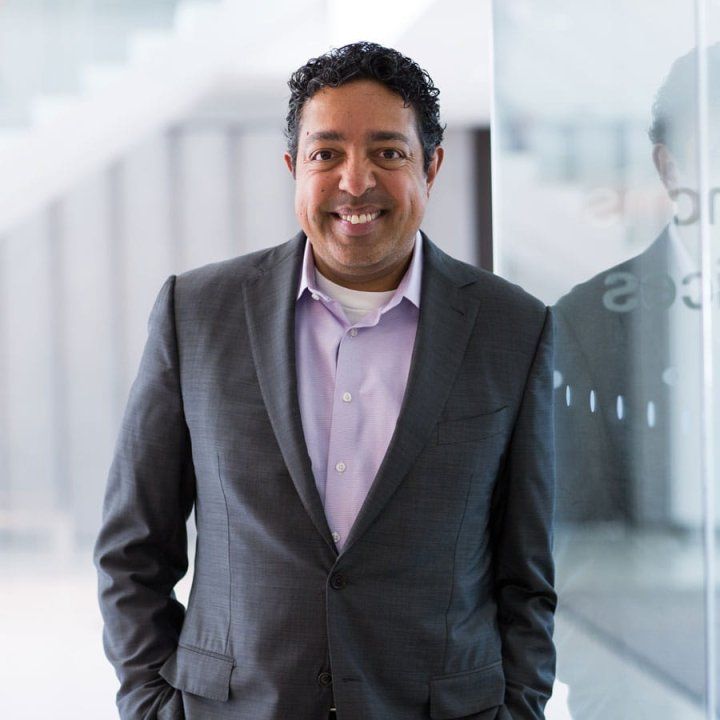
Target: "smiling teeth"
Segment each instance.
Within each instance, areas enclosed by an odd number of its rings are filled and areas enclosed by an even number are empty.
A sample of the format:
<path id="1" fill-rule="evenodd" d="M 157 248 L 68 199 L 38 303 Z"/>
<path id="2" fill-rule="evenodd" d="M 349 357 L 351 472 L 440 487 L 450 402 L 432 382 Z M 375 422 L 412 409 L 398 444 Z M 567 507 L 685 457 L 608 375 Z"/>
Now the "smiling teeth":
<path id="1" fill-rule="evenodd" d="M 370 214 L 364 214 L 356 215 L 358 214 L 348 215 L 340 215 L 341 219 L 350 223 L 355 224 L 366 223 L 375 220 L 380 214 L 380 210 Z"/>

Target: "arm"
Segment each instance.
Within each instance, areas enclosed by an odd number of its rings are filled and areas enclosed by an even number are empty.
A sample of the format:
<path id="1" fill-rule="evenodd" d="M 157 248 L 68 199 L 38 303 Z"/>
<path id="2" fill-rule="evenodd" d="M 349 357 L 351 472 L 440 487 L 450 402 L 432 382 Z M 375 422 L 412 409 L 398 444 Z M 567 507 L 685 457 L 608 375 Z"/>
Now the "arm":
<path id="1" fill-rule="evenodd" d="M 179 379 L 178 355 L 174 318 L 174 294 L 175 276 L 171 276 L 162 287 L 150 316 L 148 338 L 137 377 L 131 390 L 107 483 L 101 529 L 95 545 L 94 556 L 99 578 L 99 601 L 105 624 L 103 639 L 106 655 L 114 667 L 121 684 L 117 699 L 121 719 L 154 720 L 160 707 L 178 703 L 177 693 L 157 672 L 176 648 L 186 609 L 175 599 L 173 588 L 185 574 L 188 568 L 186 522 L 194 502 L 195 482 L 191 457 L 189 432 L 185 422 Z"/>
<path id="2" fill-rule="evenodd" d="M 494 495 L 492 513 L 496 590 L 506 686 L 505 708 L 513 720 L 543 720 L 545 703 L 551 694 L 555 673 L 555 651 L 552 638 L 556 601 L 552 547 L 554 491 L 553 413 L 552 394 L 552 316 L 547 309 L 545 321 L 530 369 L 507 454 L 505 466 Z"/>

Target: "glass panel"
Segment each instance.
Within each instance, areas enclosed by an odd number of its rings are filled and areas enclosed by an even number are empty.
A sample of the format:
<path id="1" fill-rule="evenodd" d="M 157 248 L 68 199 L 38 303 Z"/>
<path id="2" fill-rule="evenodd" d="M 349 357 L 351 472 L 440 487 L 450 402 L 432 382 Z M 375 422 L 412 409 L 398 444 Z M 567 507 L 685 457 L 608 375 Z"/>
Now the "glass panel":
<path id="1" fill-rule="evenodd" d="M 519 0 L 494 3 L 495 41 L 494 193 L 497 271 L 554 306 L 556 321 L 555 387 L 558 479 L 556 542 L 557 582 L 560 598 L 557 620 L 558 684 L 546 716 L 551 719 L 640 718 L 691 720 L 705 716 L 706 684 L 702 440 L 703 358 L 701 340 L 702 297 L 698 179 L 695 29 L 692 3 L 616 2 L 553 0 L 539 4 Z M 720 60 L 720 47 L 712 47 L 707 57 L 715 78 Z"/>
<path id="2" fill-rule="evenodd" d="M 707 256 L 706 268 L 709 278 L 707 292 L 714 294 L 706 305 L 709 309 L 706 319 L 706 363 L 713 387 L 705 388 L 707 410 L 713 424 L 706 429 L 706 452 L 712 464 L 707 473 L 708 489 L 713 497 L 707 505 L 715 510 L 715 516 L 710 518 L 712 530 L 707 529 L 707 542 L 714 552 L 708 558 L 707 570 L 712 572 L 707 579 L 709 611 L 713 613 L 708 624 L 708 645 L 713 651 L 707 671 L 708 679 L 707 684 L 712 686 L 713 692 L 708 704 L 708 717 L 717 716 L 720 679 L 718 672 L 718 602 L 717 598 L 718 560 L 717 533 L 720 517 L 717 510 L 719 503 L 718 473 L 720 466 L 720 373 L 720 309 L 718 290 L 720 280 L 719 213 L 720 187 L 720 79 L 720 8 L 717 2 L 695 0 L 707 21 L 700 38 L 709 45 L 705 55 L 706 83 L 699 97 L 704 97 L 706 108 L 707 134 L 703 136 L 700 157 L 706 157 L 707 184 L 703 192 L 707 194 L 705 225 L 706 233 L 704 252 Z"/>

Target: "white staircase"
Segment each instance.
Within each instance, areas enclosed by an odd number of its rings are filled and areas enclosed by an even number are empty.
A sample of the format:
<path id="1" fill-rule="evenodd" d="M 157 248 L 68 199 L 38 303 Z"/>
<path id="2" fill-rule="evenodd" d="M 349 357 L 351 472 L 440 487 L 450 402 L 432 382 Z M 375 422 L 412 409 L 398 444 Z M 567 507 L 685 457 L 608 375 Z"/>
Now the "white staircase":
<path id="1" fill-rule="evenodd" d="M 263 184 L 261 171 L 242 174 L 239 169 L 264 167 L 272 156 L 282 163 L 283 84 L 249 76 L 277 47 L 265 36 L 275 26 L 286 36 L 293 23 L 316 49 L 320 38 L 307 31 L 322 3 L 276 2 L 278 12 L 268 20 L 255 22 L 242 1 L 192 2 L 179 3 L 171 26 L 136 31 L 129 39 L 124 64 L 98 63 L 82 68 L 75 92 L 45 93 L 29 102 L 26 126 L 5 127 L 0 133 L 0 546 L 67 551 L 69 529 L 82 544 L 91 539 L 98 525 L 103 490 L 121 414 L 145 339 L 147 316 L 156 292 L 169 273 L 252 249 L 241 238 L 255 237 L 261 246 L 284 240 L 294 228 L 291 180 L 280 175 Z M 232 88 L 230 106 L 212 101 L 218 88 Z M 284 58 L 284 73 L 297 61 Z"/>
<path id="2" fill-rule="evenodd" d="M 165 30 L 139 30 L 129 38 L 125 63 L 121 65 L 98 64 L 82 68 L 77 84 L 82 92 L 46 93 L 31 100 L 28 111 L 29 122 L 23 129 L 16 126 L 0 130 L 0 235 L 62 193 L 75 182 L 123 153 L 147 135 L 187 115 L 220 82 L 229 75 L 239 88 L 249 80 L 245 67 L 256 66 L 248 58 L 259 58 L 268 42 L 262 35 L 262 23 L 253 24 L 253 17 L 244 10 L 244 2 L 224 0 L 194 0 L 178 5 L 172 26 Z M 307 4 L 276 1 L 279 12 L 278 28 L 297 22 L 298 16 L 307 11 Z"/>

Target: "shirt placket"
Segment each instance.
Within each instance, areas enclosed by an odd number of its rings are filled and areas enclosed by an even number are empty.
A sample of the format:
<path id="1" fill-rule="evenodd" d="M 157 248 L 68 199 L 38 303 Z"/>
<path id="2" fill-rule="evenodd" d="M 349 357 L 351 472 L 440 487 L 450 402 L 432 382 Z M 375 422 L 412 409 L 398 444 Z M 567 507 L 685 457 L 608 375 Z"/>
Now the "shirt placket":
<path id="1" fill-rule="evenodd" d="M 364 368 L 372 358 L 367 357 L 367 337 L 379 320 L 379 312 L 371 315 L 356 325 L 347 326 L 338 346 L 336 372 L 328 452 L 326 487 L 326 514 L 336 546 L 341 551 L 365 497 L 368 466 L 373 448 L 362 447 L 359 441 L 363 419 L 367 414 L 360 391 L 362 385 Z"/>

